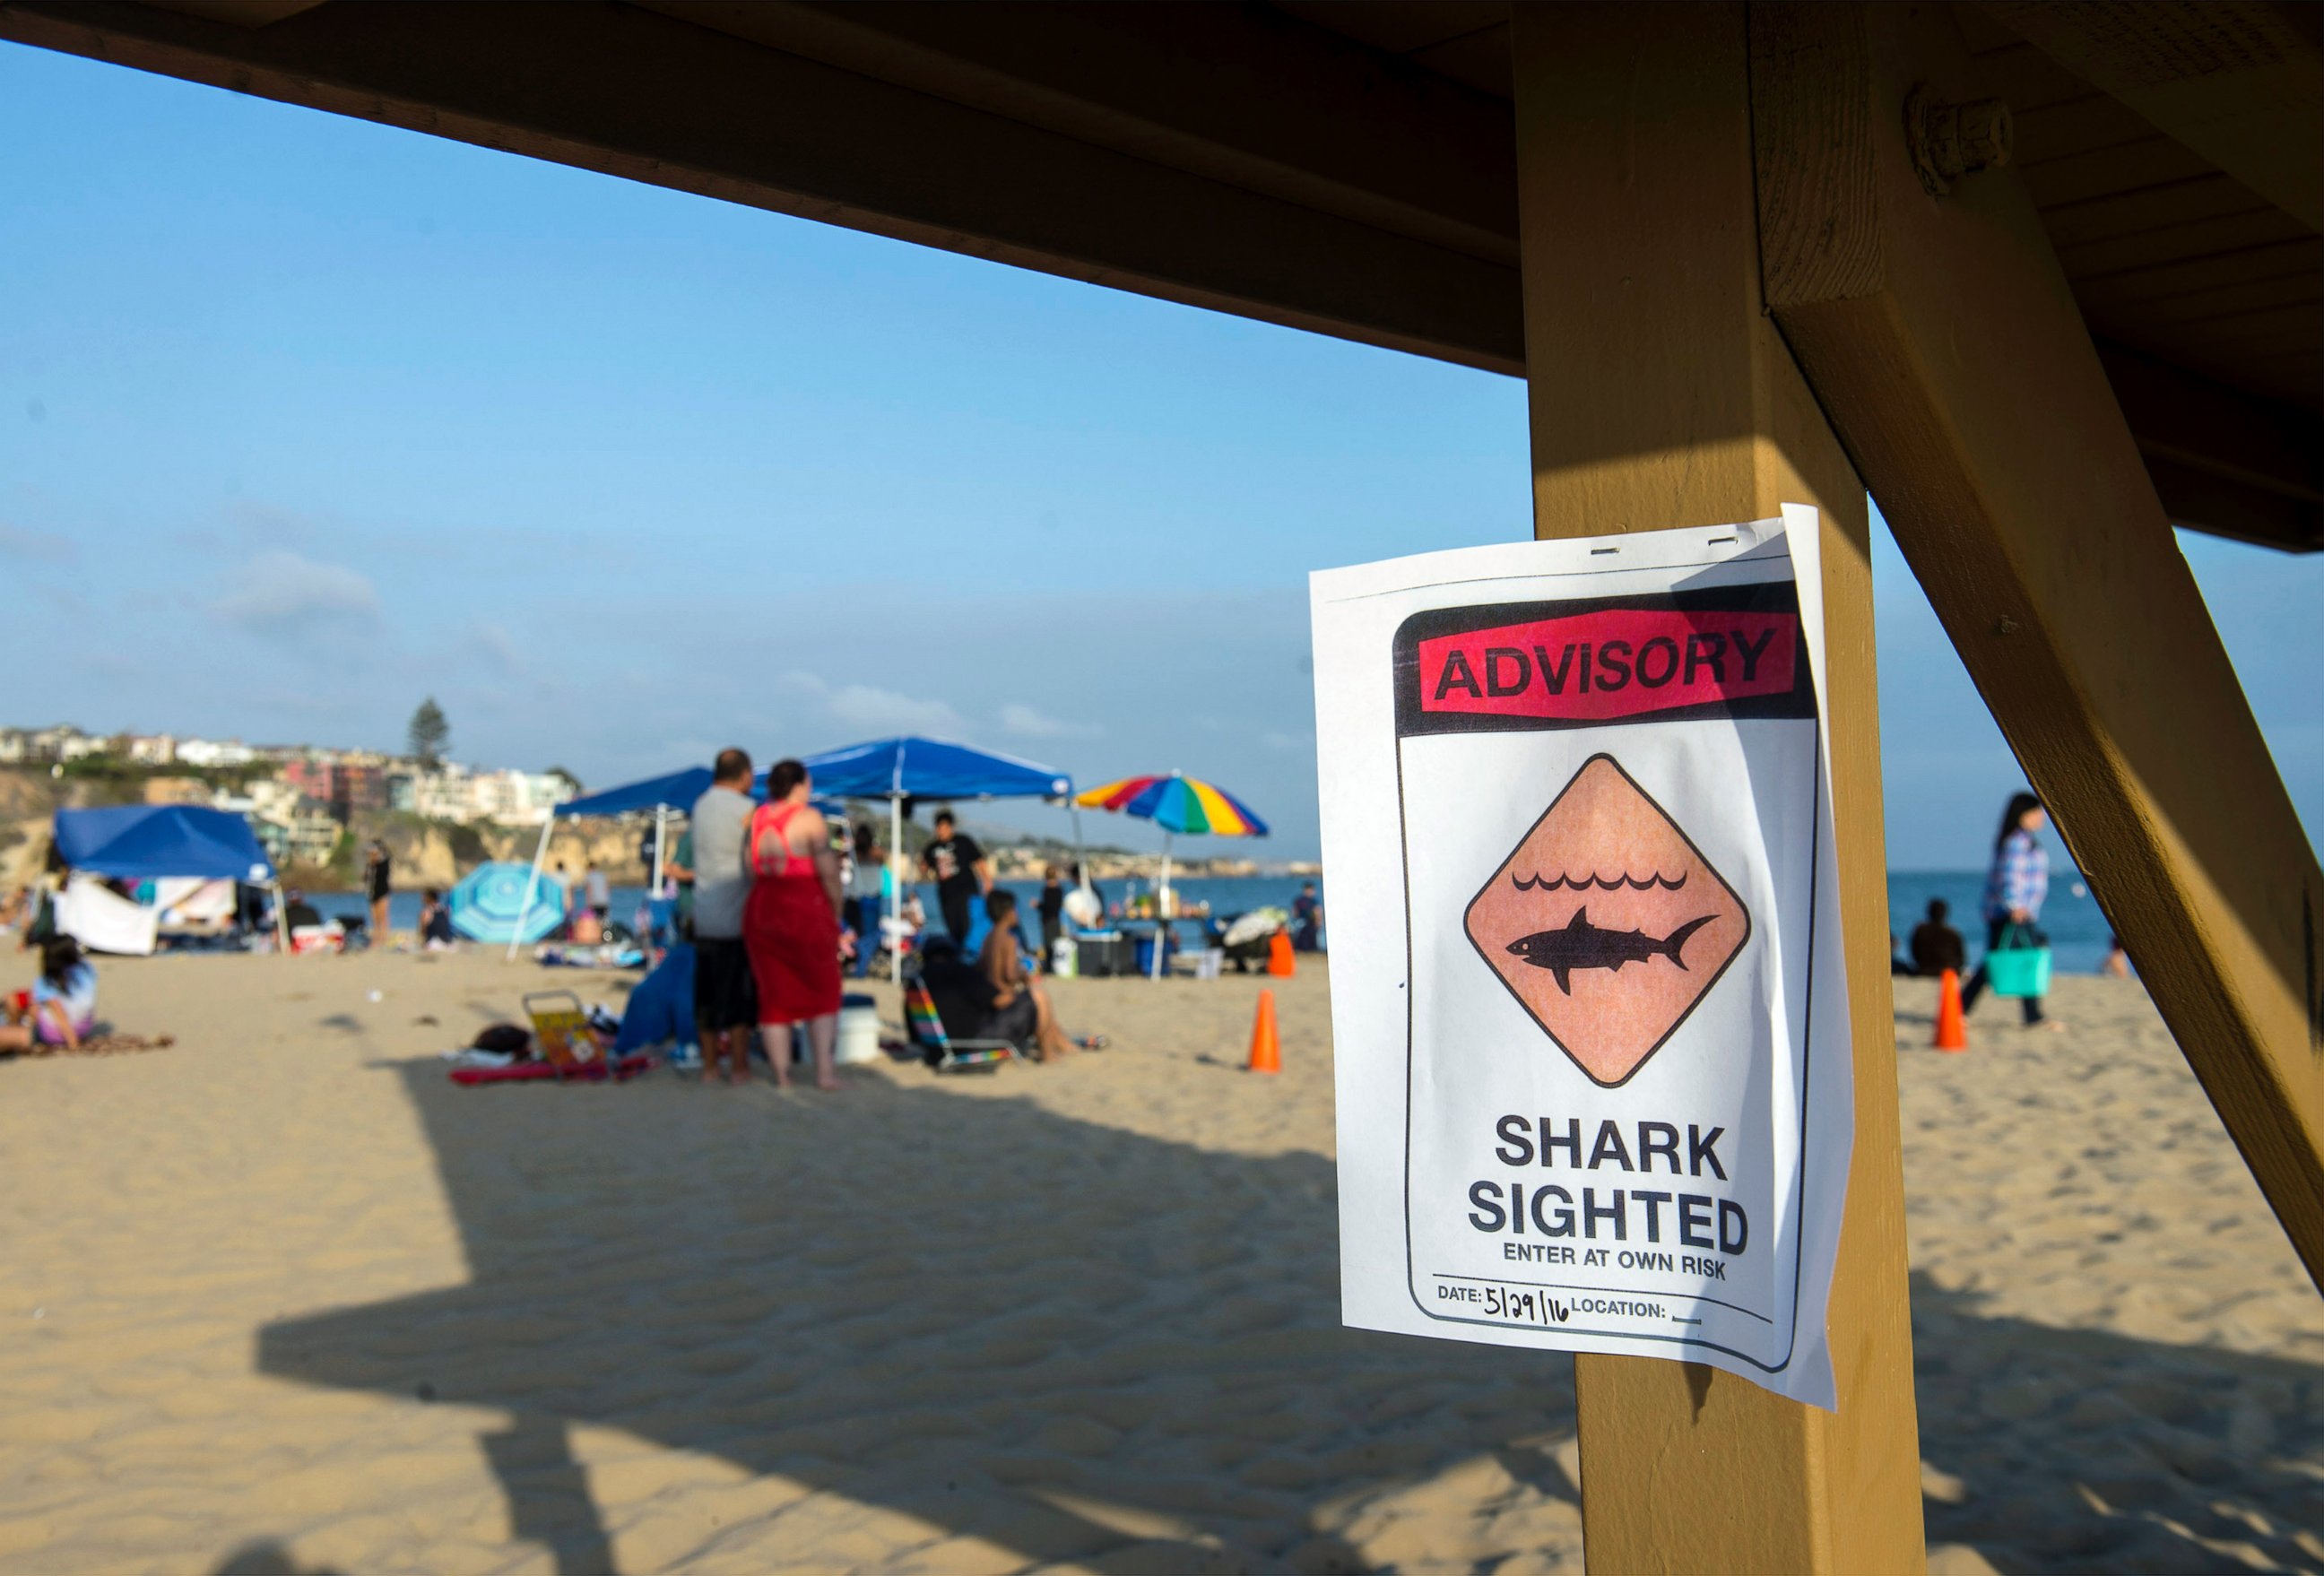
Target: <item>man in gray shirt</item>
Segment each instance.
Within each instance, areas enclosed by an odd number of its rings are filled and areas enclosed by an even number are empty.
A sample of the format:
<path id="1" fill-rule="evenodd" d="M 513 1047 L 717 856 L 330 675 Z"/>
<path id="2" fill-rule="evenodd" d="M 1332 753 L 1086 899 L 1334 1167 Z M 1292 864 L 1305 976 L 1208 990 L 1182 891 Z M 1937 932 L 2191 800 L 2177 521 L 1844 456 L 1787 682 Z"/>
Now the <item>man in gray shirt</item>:
<path id="1" fill-rule="evenodd" d="M 751 794 L 753 767 L 745 751 L 729 747 L 715 758 L 713 785 L 695 802 L 690 814 L 694 880 L 693 928 L 696 954 L 695 1001 L 707 1082 L 717 1075 L 722 1053 L 729 1059 L 728 1083 L 744 1083 L 749 1078 L 749 1048 L 757 1013 L 752 971 L 742 937 L 743 913 L 749 889 L 744 853 L 748 823 L 754 808 Z"/>

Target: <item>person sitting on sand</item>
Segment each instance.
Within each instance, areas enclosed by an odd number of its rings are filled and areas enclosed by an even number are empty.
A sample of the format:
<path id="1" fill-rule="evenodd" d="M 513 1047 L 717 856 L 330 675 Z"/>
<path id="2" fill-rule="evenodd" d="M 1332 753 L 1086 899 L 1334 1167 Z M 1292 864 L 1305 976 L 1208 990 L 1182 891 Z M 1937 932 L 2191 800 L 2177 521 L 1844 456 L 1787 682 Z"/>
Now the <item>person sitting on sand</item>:
<path id="1" fill-rule="evenodd" d="M 284 917 L 285 926 L 293 932 L 300 929 L 320 927 L 325 922 L 319 909 L 297 888 L 288 891 Z"/>
<path id="2" fill-rule="evenodd" d="M 1949 906 L 1943 899 L 1932 899 L 1927 906 L 1926 918 L 1912 931 L 1909 945 L 1914 974 L 1934 979 L 1949 970 L 1960 975 L 1965 969 L 1965 945 L 1961 935 L 1948 924 Z"/>
<path id="3" fill-rule="evenodd" d="M 448 907 L 443 902 L 439 889 L 431 887 L 424 889 L 422 904 L 418 921 L 418 934 L 422 946 L 430 951 L 447 949 L 454 945 L 455 938 Z"/>
<path id="4" fill-rule="evenodd" d="M 984 899 L 991 926 L 977 963 L 993 993 L 986 1021 L 979 1029 L 977 1037 L 1006 1040 L 1021 1047 L 1030 1046 L 1037 1059 L 1045 1062 L 1061 1057 L 1075 1047 L 1058 1025 L 1045 991 L 1034 982 L 1015 934 L 1017 899 L 1012 893 L 995 888 Z"/>
<path id="5" fill-rule="evenodd" d="M 78 942 L 69 935 L 56 935 L 42 944 L 41 973 L 29 994 L 29 1004 L 22 1009 L 11 1004 L 5 1024 L 0 1024 L 0 1050 L 20 1051 L 54 1047 L 78 1050 L 83 1037 L 93 1032 L 97 983 L 96 970 L 87 961 Z"/>

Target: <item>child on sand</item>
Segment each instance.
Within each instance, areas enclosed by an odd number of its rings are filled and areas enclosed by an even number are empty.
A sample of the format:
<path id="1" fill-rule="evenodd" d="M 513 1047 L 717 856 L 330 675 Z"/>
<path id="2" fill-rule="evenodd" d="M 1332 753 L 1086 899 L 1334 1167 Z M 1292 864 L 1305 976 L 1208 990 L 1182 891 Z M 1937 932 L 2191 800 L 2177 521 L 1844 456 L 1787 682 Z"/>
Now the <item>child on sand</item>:
<path id="1" fill-rule="evenodd" d="M 79 1050 L 82 1038 L 93 1032 L 97 983 L 96 971 L 86 960 L 78 943 L 70 936 L 56 935 L 42 944 L 41 974 L 21 1006 L 11 1001 L 5 1024 L 0 1024 L 0 1050 L 14 1051 L 55 1048 Z"/>

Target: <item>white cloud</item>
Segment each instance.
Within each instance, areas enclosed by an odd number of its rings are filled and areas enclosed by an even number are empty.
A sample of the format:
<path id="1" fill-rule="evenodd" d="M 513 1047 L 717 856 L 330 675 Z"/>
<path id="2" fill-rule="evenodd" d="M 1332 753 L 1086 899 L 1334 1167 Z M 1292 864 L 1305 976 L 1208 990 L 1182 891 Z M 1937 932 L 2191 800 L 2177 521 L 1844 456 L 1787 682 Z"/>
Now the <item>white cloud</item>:
<path id="1" fill-rule="evenodd" d="M 524 667 L 522 653 L 515 639 L 505 626 L 494 622 L 478 621 L 471 628 L 470 638 L 473 644 L 484 656 L 503 671 L 513 673 Z"/>
<path id="2" fill-rule="evenodd" d="M 330 621 L 369 622 L 379 615 L 379 598 L 372 581 L 359 572 L 344 566 L 321 563 L 286 550 L 256 554 L 241 569 L 233 586 L 211 606 L 213 613 L 225 622 L 262 633 L 295 633 Z"/>
<path id="3" fill-rule="evenodd" d="M 77 554 L 76 546 L 69 538 L 13 526 L 0 521 L 0 557 L 48 564 L 60 564 L 71 560 Z"/>
<path id="4" fill-rule="evenodd" d="M 963 731 L 961 715 L 946 703 L 907 696 L 896 691 L 862 684 L 832 686 L 816 675 L 801 672 L 784 674 L 783 682 L 792 688 L 817 699 L 830 716 L 841 723 L 875 733 L 955 733 Z"/>
<path id="5" fill-rule="evenodd" d="M 1074 723 L 1050 716 L 1025 703 L 1010 703 L 1001 707 L 998 717 L 1004 731 L 1014 735 L 1035 738 L 1084 738 L 1098 736 L 1104 730 L 1094 725 Z"/>
<path id="6" fill-rule="evenodd" d="M 1260 742 L 1270 749 L 1291 751 L 1310 748 L 1314 742 L 1312 733 L 1296 733 L 1270 730 L 1261 733 Z"/>

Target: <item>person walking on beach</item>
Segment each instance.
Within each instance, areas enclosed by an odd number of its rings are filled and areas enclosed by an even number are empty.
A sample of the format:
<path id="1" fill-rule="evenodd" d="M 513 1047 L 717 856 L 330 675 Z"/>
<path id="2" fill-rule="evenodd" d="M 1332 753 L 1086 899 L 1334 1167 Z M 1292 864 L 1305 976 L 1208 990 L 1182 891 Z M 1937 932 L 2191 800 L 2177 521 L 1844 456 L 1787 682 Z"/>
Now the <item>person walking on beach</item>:
<path id="1" fill-rule="evenodd" d="M 860 978 L 867 975 L 881 946 L 885 893 L 886 855 L 869 823 L 857 823 L 853 829 L 853 857 L 844 922 L 853 936 L 853 974 Z"/>
<path id="2" fill-rule="evenodd" d="M 2037 795 L 2022 790 L 2010 798 L 2000 825 L 1981 907 L 1987 928 L 1987 957 L 2007 935 L 2022 932 L 2033 945 L 2040 945 L 2046 940 L 2036 926 L 2048 889 L 2048 858 L 2036 835 L 2048 818 Z M 1987 985 L 1987 960 L 1984 957 L 1964 985 L 1962 1002 L 1964 1014 L 1973 1007 Z M 2042 997 L 2021 998 L 2024 1022 L 2028 1026 L 2063 1027 L 2046 1018 Z"/>
<path id="3" fill-rule="evenodd" d="M 383 840 L 374 838 L 367 847 L 364 870 L 364 887 L 368 899 L 370 915 L 370 938 L 372 945 L 383 947 L 386 943 L 392 880 L 392 857 Z"/>
<path id="4" fill-rule="evenodd" d="M 938 812 L 934 820 L 934 837 L 922 852 L 921 863 L 936 883 L 940 908 L 949 935 L 964 948 L 973 926 L 973 901 L 992 889 L 992 868 L 974 838 L 957 830 L 954 815 L 947 810 Z"/>
<path id="5" fill-rule="evenodd" d="M 1913 930 L 1908 945 L 1914 975 L 1935 979 L 1950 969 L 1959 975 L 1965 968 L 1965 946 L 1960 934 L 1948 924 L 1949 904 L 1942 899 L 1931 899 L 1927 907 L 1925 919 Z"/>
<path id="6" fill-rule="evenodd" d="M 786 758 L 768 772 L 768 801 L 755 810 L 749 823 L 745 856 L 750 881 L 742 933 L 758 992 L 760 1033 L 779 1086 L 788 1087 L 792 1025 L 804 1022 L 815 1064 L 816 1088 L 828 1091 L 837 1087 L 833 1065 L 842 992 L 839 913 L 843 896 L 838 857 L 825 818 L 809 802 L 812 782 L 803 762 Z"/>
<path id="7" fill-rule="evenodd" d="M 586 864 L 582 885 L 586 907 L 595 913 L 601 926 L 609 918 L 611 908 L 610 883 L 604 872 L 591 861 Z"/>
<path id="8" fill-rule="evenodd" d="M 727 1080 L 731 1085 L 748 1082 L 749 1035 L 756 1018 L 752 976 L 743 940 L 743 916 L 750 886 L 744 858 L 745 835 L 753 807 L 750 796 L 752 768 L 747 752 L 732 747 L 720 752 L 714 764 L 714 782 L 691 807 L 688 831 L 693 877 L 693 937 L 696 950 L 695 1003 L 706 1083 L 717 1077 L 722 1055 L 728 1061 Z"/>

